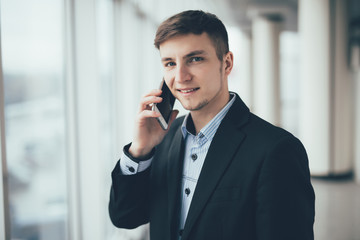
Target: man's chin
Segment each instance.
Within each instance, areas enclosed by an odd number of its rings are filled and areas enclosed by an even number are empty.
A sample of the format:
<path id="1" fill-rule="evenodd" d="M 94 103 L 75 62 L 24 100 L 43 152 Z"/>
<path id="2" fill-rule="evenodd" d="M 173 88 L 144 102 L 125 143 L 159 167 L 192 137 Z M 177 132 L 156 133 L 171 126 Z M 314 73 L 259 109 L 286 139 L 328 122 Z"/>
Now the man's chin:
<path id="1" fill-rule="evenodd" d="M 181 103 L 184 109 L 188 110 L 189 111 L 198 111 L 204 108 L 204 106 L 205 106 L 209 103 L 206 100 L 196 105 L 192 105 L 188 104 L 188 105 Z"/>

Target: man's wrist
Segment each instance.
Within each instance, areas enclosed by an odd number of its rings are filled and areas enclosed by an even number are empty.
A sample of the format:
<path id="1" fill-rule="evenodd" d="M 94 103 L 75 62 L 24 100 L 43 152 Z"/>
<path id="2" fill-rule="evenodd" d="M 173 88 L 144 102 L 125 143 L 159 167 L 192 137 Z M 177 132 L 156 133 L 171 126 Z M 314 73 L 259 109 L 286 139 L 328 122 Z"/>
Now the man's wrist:
<path id="1" fill-rule="evenodd" d="M 131 143 L 125 146 L 124 147 L 123 152 L 119 162 L 120 168 L 120 173 L 123 175 L 131 175 L 136 174 L 140 172 L 142 172 L 149 168 L 152 162 L 153 156 L 155 153 L 155 149 L 151 152 L 152 156 L 148 159 L 138 159 L 131 156 L 128 150 L 131 145 Z"/>
<path id="2" fill-rule="evenodd" d="M 129 145 L 124 146 L 124 153 L 132 160 L 136 162 L 144 161 L 149 159 L 153 157 L 155 153 L 155 148 L 154 148 L 149 151 L 134 151 L 134 148 L 132 148 L 132 143 L 128 144 Z"/>

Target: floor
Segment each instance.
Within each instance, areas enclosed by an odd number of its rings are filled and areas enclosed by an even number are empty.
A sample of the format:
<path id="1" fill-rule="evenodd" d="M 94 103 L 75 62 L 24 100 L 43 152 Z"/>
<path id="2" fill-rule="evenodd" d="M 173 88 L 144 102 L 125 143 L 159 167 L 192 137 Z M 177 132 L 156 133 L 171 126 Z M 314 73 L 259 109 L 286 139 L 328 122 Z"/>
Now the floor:
<path id="1" fill-rule="evenodd" d="M 315 240 L 360 240 L 360 184 L 356 184 L 353 179 L 348 177 L 349 178 L 337 179 L 329 179 L 313 178 L 312 181 L 316 196 L 316 212 L 314 229 L 315 235 Z"/>

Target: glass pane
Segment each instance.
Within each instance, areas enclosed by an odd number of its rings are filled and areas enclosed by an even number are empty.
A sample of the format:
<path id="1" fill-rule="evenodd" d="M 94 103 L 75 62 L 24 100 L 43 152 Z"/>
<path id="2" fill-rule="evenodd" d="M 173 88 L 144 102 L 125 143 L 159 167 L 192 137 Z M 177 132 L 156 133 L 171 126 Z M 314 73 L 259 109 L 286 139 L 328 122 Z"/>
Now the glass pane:
<path id="1" fill-rule="evenodd" d="M 42 239 L 66 239 L 67 211 L 65 145 L 64 127 L 63 66 L 63 2 L 59 0 L 1 0 L 1 8 L 2 54 L 4 74 L 6 133 L 8 169 L 9 177 L 9 206 L 11 218 L 11 233 L 12 239 L 29 239 L 33 240 Z"/>

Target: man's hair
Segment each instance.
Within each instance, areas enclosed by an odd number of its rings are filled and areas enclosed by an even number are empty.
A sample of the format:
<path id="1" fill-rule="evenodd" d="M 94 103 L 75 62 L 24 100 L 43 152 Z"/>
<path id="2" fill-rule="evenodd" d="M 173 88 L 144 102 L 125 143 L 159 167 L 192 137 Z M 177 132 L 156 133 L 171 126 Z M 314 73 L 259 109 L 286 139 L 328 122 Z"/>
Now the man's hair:
<path id="1" fill-rule="evenodd" d="M 199 35 L 203 33 L 203 32 L 207 33 L 209 37 L 214 45 L 218 59 L 222 61 L 224 55 L 229 51 L 228 40 L 228 35 L 225 27 L 223 23 L 218 19 L 216 15 L 198 10 L 189 10 L 177 14 L 169 18 L 160 24 L 157 30 L 154 42 L 155 47 L 158 49 L 162 43 L 176 36 L 191 34 Z"/>

